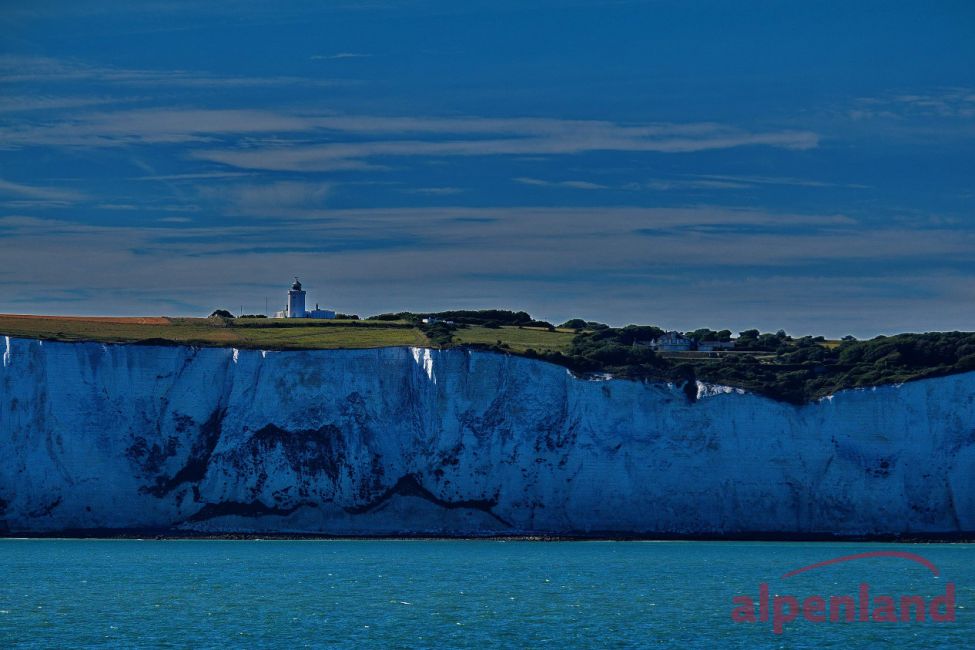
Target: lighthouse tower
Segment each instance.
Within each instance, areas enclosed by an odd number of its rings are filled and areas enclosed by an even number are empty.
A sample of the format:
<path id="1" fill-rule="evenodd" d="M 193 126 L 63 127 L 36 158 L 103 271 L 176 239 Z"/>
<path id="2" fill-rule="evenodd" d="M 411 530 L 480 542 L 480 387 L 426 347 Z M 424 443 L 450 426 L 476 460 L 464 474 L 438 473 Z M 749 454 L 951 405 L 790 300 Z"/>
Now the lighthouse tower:
<path id="1" fill-rule="evenodd" d="M 305 301 L 306 292 L 302 290 L 302 286 L 297 277 L 295 277 L 295 281 L 288 293 L 288 301 L 286 318 L 306 318 Z"/>

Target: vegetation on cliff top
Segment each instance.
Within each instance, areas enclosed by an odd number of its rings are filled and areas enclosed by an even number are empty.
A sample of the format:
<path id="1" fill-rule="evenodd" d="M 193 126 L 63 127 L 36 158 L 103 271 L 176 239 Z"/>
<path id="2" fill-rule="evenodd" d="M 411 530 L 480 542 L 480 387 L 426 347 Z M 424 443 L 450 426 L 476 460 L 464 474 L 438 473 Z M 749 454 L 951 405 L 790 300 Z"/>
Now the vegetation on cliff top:
<path id="1" fill-rule="evenodd" d="M 545 360 L 581 373 L 608 373 L 621 377 L 674 382 L 682 385 L 691 400 L 696 397 L 696 381 L 739 387 L 783 401 L 800 404 L 849 388 L 890 384 L 975 370 L 975 333 L 943 332 L 881 336 L 861 342 L 850 336 L 836 342 L 813 336 L 793 337 L 782 331 L 765 334 L 753 329 L 740 332 L 732 350 L 712 352 L 657 352 L 649 344 L 666 333 L 658 327 L 631 325 L 616 329 L 597 322 L 572 319 L 558 327 L 531 319 L 525 312 L 445 312 L 423 315 L 400 313 L 398 318 L 420 323 L 429 338 L 440 345 L 463 344 Z M 693 341 L 732 341 L 731 331 L 702 328 L 684 334 Z M 424 315 L 431 322 L 421 324 Z"/>
<path id="2" fill-rule="evenodd" d="M 579 334 L 567 355 L 547 353 L 538 356 L 578 371 L 603 371 L 626 377 L 665 380 L 683 383 L 692 393 L 695 380 L 738 387 L 792 403 L 802 403 L 831 394 L 843 389 L 896 383 L 975 370 L 975 333 L 952 332 L 896 335 L 860 341 L 850 338 L 837 342 L 827 342 L 821 337 L 792 338 L 784 334 L 765 334 L 749 340 L 741 335 L 735 352 L 724 353 L 719 356 L 661 355 L 639 345 L 626 344 L 631 337 L 627 327 Z"/>
<path id="3" fill-rule="evenodd" d="M 820 337 L 792 337 L 781 331 L 768 334 L 749 329 L 738 334 L 733 350 L 717 352 L 657 352 L 648 343 L 665 333 L 658 327 L 632 325 L 616 329 L 597 322 L 574 319 L 557 326 L 533 319 L 528 313 L 497 310 L 422 313 L 404 312 L 371 317 L 328 320 L 286 320 L 261 318 L 229 318 L 217 312 L 209 318 L 104 318 L 0 316 L 0 334 L 52 340 L 201 345 L 262 349 L 322 349 L 400 346 L 467 346 L 545 360 L 581 373 L 607 373 L 626 378 L 676 382 L 684 387 L 689 398 L 696 396 L 696 380 L 739 387 L 791 403 L 802 403 L 848 388 L 901 382 L 975 370 L 975 333 L 953 332 L 897 335 L 858 341 L 850 337 L 832 342 Z M 694 341 L 729 341 L 732 332 L 703 328 L 684 335 Z"/>

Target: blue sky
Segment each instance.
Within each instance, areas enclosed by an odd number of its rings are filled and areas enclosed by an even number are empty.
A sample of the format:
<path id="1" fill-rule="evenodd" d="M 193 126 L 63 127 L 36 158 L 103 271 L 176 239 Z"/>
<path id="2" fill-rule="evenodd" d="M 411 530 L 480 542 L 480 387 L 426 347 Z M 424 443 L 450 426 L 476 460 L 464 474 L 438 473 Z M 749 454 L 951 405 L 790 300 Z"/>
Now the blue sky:
<path id="1" fill-rule="evenodd" d="M 293 274 L 301 276 L 312 302 L 365 315 L 382 311 L 506 307 L 558 321 L 571 317 L 687 328 L 703 326 L 862 336 L 908 330 L 972 329 L 975 312 L 975 5 L 969 2 L 906 3 L 510 2 L 158 2 L 0 3 L 0 313 L 205 315 L 218 306 L 252 312 L 279 306 Z"/>

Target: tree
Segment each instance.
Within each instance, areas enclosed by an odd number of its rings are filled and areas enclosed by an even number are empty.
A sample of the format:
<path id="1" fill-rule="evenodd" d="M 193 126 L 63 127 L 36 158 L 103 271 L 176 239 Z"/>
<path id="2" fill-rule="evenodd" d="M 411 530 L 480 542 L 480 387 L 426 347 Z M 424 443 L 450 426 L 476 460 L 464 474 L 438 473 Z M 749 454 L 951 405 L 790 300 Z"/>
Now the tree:
<path id="1" fill-rule="evenodd" d="M 700 328 L 685 334 L 687 338 L 696 342 L 699 342 L 703 340 L 716 340 L 717 333 L 709 328 Z"/>
<path id="2" fill-rule="evenodd" d="M 738 349 L 752 349 L 756 344 L 757 340 L 760 335 L 759 330 L 755 329 L 740 331 L 736 347 Z"/>
<path id="3" fill-rule="evenodd" d="M 655 326 L 648 326 L 628 325 L 625 327 L 615 331 L 619 342 L 625 345 L 632 345 L 635 341 L 648 342 L 660 337 L 664 334 L 663 330 Z"/>

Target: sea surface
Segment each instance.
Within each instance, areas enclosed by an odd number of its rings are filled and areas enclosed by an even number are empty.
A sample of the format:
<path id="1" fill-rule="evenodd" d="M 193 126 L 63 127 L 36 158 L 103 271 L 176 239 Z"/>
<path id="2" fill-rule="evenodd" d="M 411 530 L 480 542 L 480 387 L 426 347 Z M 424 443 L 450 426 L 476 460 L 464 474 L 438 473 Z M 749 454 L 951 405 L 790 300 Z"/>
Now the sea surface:
<path id="1" fill-rule="evenodd" d="M 0 540 L 0 648 L 108 647 L 225 648 L 231 647 L 428 648 L 556 647 L 561 648 L 849 648 L 870 647 L 971 648 L 975 642 L 975 546 L 967 544 L 884 544 L 846 543 L 422 541 L 8 540 Z M 799 603 L 810 596 L 857 595 L 860 584 L 869 584 L 870 594 L 939 596 L 955 585 L 955 622 L 808 622 L 800 616 L 775 635 L 772 622 L 738 623 L 732 621 L 733 597 L 747 595 L 757 600 L 761 583 L 768 583 L 771 595 L 795 595 Z M 902 551 L 924 558 L 938 571 L 907 557 L 872 557 L 831 564 L 783 579 L 793 569 L 839 557 L 878 551 Z"/>

